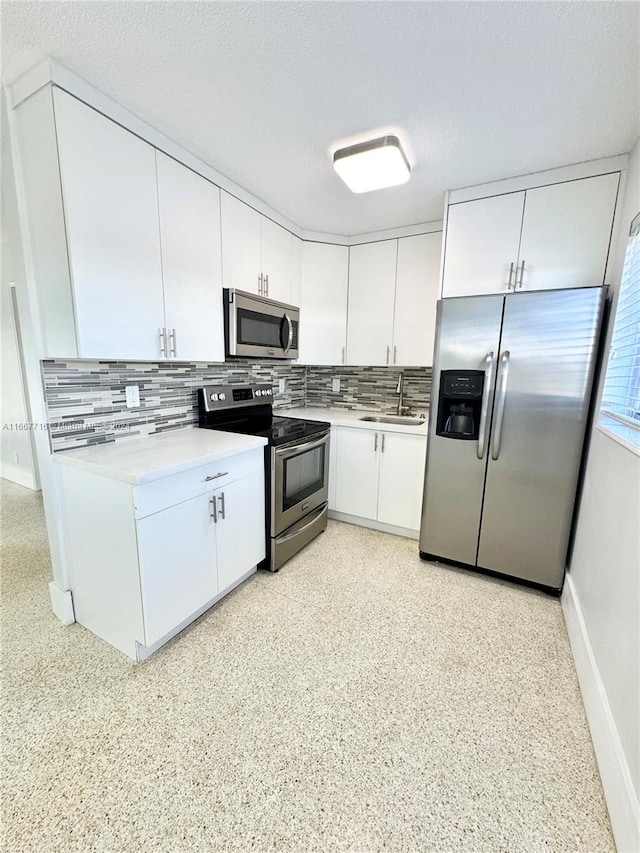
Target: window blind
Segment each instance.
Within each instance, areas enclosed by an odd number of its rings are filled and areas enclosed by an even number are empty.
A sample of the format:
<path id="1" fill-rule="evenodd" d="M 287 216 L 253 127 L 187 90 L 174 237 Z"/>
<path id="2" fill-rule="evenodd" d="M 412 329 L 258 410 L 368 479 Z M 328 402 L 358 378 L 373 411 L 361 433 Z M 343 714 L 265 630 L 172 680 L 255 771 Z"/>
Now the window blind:
<path id="1" fill-rule="evenodd" d="M 610 350 L 605 383 L 601 404 L 601 411 L 632 425 L 640 430 L 640 214 L 632 223 L 630 238 L 627 246 Z"/>

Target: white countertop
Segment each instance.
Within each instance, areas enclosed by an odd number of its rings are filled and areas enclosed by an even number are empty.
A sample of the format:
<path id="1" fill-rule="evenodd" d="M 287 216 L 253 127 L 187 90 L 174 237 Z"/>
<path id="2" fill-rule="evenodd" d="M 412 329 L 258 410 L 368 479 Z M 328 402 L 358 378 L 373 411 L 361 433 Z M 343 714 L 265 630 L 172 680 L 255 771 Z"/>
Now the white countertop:
<path id="1" fill-rule="evenodd" d="M 378 411 L 352 410 L 341 408 L 303 407 L 305 408 L 281 409 L 274 409 L 274 414 L 311 420 L 325 421 L 337 426 L 348 426 L 381 431 L 407 433 L 427 436 L 428 426 L 428 413 L 421 424 L 391 424 L 367 421 L 362 421 L 361 418 L 368 415 L 373 416 L 385 416 Z M 386 413 L 392 418 L 394 413 Z"/>
<path id="2" fill-rule="evenodd" d="M 164 433 L 125 439 L 118 442 L 84 447 L 76 450 L 62 451 L 53 454 L 57 462 L 79 468 L 136 485 L 151 481 L 266 445 L 266 438 L 193 427 Z"/>

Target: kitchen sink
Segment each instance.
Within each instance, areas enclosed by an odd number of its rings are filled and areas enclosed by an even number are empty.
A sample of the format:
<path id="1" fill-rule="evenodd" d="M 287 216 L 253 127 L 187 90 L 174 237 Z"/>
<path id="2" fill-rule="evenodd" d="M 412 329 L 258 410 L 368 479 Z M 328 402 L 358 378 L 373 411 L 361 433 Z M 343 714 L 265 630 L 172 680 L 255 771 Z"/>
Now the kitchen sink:
<path id="1" fill-rule="evenodd" d="M 372 416 L 368 415 L 359 418 L 360 421 L 371 422 L 386 424 L 409 425 L 418 425 L 426 423 L 425 419 L 408 416 Z"/>

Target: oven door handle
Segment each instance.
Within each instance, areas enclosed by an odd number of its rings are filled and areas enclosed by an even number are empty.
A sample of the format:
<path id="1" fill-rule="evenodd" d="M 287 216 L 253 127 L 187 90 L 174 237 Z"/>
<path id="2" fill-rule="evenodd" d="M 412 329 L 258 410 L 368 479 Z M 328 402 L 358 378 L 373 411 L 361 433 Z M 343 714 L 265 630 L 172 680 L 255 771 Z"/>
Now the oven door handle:
<path id="1" fill-rule="evenodd" d="M 280 458 L 285 459 L 289 457 L 325 444 L 330 435 L 330 431 L 325 431 L 320 437 L 302 444 L 297 444 L 294 446 L 288 445 L 287 447 L 281 448 L 275 447 L 274 450 L 275 454 Z"/>
<path id="2" fill-rule="evenodd" d="M 293 341 L 293 324 L 291 319 L 288 314 L 285 313 L 283 317 L 283 321 L 286 321 L 288 328 L 288 333 L 286 346 L 282 341 L 280 342 L 283 343 L 283 352 L 286 354 L 290 349 L 292 345 Z"/>

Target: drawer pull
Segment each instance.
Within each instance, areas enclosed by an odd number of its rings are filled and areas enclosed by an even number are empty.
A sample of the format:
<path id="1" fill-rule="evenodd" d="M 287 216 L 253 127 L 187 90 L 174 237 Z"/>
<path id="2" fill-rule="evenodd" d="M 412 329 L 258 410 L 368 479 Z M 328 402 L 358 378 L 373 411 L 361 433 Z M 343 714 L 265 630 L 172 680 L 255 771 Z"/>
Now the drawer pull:
<path id="1" fill-rule="evenodd" d="M 219 478 L 225 476 L 227 476 L 229 472 L 222 472 L 215 475 L 210 475 L 205 478 L 205 481 L 211 481 Z"/>

